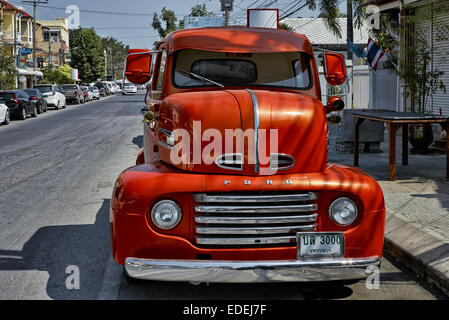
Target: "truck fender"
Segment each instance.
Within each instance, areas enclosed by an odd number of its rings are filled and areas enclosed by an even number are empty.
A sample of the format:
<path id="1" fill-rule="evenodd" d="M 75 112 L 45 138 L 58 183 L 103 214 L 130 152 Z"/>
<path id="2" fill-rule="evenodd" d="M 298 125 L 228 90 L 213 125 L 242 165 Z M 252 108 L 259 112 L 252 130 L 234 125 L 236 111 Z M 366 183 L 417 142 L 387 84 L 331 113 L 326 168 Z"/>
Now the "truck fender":
<path id="1" fill-rule="evenodd" d="M 136 165 L 144 164 L 145 162 L 144 148 L 141 148 L 138 154 L 136 161 Z"/>

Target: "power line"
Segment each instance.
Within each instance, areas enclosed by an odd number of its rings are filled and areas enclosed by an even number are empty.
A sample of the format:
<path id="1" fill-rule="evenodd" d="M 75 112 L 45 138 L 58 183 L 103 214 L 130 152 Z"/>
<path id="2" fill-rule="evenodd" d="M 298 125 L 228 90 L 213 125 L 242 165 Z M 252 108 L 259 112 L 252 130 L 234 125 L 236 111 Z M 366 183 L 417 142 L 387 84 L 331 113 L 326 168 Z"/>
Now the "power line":
<path id="1" fill-rule="evenodd" d="M 153 12 L 149 13 L 126 12 L 107 11 L 99 10 L 98 10 L 81 9 L 78 11 L 86 13 L 102 14 L 107 15 L 123 15 L 142 16 L 151 16 L 154 14 Z M 66 11 L 66 8 L 62 7 L 53 6 L 47 5 L 46 7 L 51 9 L 62 10 Z M 187 16 L 190 14 L 175 14 L 178 16 Z M 11 1 L 9 2 L 14 3 L 23 4 L 23 3 L 15 1 Z"/>

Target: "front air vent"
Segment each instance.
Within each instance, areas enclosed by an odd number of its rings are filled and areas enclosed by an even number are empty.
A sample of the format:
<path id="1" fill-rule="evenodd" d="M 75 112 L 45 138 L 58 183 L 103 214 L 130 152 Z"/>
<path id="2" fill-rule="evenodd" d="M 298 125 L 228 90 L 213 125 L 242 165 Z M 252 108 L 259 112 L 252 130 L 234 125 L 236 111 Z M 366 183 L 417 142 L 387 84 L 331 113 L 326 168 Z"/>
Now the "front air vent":
<path id="1" fill-rule="evenodd" d="M 270 168 L 273 170 L 287 170 L 291 168 L 295 165 L 295 160 L 292 156 L 285 154 L 271 154 L 270 157 Z"/>
<path id="2" fill-rule="evenodd" d="M 220 167 L 221 168 L 232 170 L 242 170 L 243 168 L 243 159 L 242 154 L 236 153 L 238 154 L 224 154 L 217 157 L 215 161 L 216 165 Z"/>

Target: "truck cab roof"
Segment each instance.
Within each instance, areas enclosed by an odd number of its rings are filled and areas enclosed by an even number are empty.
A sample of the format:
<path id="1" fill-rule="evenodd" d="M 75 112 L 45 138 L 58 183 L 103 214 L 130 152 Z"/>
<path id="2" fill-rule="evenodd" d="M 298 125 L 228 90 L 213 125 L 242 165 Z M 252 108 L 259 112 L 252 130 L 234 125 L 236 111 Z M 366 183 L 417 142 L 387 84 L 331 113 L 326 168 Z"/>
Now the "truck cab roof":
<path id="1" fill-rule="evenodd" d="M 304 52 L 309 54 L 313 53 L 311 43 L 305 35 L 299 34 L 285 30 L 264 28 L 232 27 L 210 27 L 206 28 L 186 29 L 174 31 L 161 41 L 162 47 L 167 46 L 170 53 L 184 49 L 193 49 L 209 51 L 240 53 L 253 53 L 257 52 L 261 53 L 280 52 Z"/>

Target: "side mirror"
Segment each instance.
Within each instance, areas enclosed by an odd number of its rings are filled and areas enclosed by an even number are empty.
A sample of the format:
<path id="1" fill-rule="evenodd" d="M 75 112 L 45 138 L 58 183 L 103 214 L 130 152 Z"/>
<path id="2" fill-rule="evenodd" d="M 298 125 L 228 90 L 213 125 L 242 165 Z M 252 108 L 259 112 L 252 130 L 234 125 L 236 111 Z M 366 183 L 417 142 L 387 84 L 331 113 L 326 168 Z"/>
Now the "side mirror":
<path id="1" fill-rule="evenodd" d="M 324 107 L 326 113 L 329 113 L 343 110 L 345 105 L 343 100 L 339 97 L 338 96 L 334 96 L 330 98 L 329 99 L 326 106 Z"/>
<path id="2" fill-rule="evenodd" d="M 340 85 L 344 83 L 347 77 L 344 56 L 340 54 L 331 52 L 324 52 L 324 69 L 325 77 L 328 83 L 335 86 Z"/>
<path id="3" fill-rule="evenodd" d="M 125 64 L 125 71 L 124 73 L 126 77 L 131 83 L 138 84 L 143 84 L 147 82 L 151 79 L 151 70 L 152 52 L 146 49 L 131 49 L 128 53 Z"/>

